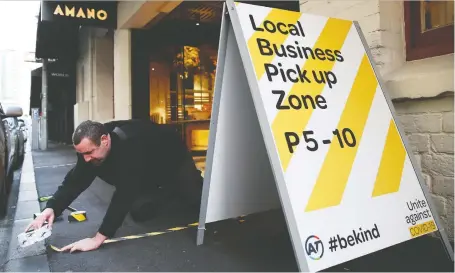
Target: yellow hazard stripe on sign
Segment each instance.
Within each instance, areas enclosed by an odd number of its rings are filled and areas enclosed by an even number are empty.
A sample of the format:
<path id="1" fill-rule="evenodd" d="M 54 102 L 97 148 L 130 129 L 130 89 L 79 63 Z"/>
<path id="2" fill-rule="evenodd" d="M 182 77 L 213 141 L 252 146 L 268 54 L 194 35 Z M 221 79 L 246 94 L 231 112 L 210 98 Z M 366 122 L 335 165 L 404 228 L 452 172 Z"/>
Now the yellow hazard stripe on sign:
<path id="1" fill-rule="evenodd" d="M 379 196 L 399 191 L 406 156 L 406 151 L 396 126 L 392 119 L 390 123 L 385 146 L 373 191 L 372 197 Z"/>
<path id="2" fill-rule="evenodd" d="M 353 147 L 345 147 L 343 149 L 338 141 L 337 135 L 333 137 L 330 147 L 307 205 L 305 211 L 311 211 L 337 205 L 341 202 L 358 149 L 370 111 L 371 106 L 377 89 L 378 83 L 372 67 L 366 54 L 365 54 L 360 65 L 349 96 L 337 128 L 341 132 L 344 128 L 348 128 L 354 133 L 357 144 Z"/>
<path id="3" fill-rule="evenodd" d="M 272 125 L 272 129 L 283 170 L 285 172 L 293 155 L 288 149 L 287 143 L 284 132 L 301 132 L 307 125 L 314 110 L 310 107 L 304 111 L 296 110 L 279 111 Z M 352 26 L 352 21 L 330 18 L 327 22 L 312 50 L 319 48 L 335 50 L 341 50 L 345 40 Z M 299 97 L 302 95 L 310 95 L 314 97 L 321 94 L 326 84 L 320 84 L 313 80 L 310 84 L 307 82 L 303 83 L 299 81 L 293 85 L 287 96 L 294 95 Z M 331 71 L 335 63 L 331 61 L 322 61 L 309 58 L 305 63 L 303 70 L 312 71 Z M 288 99 L 285 99 L 283 105 L 289 106 Z"/>
<path id="4" fill-rule="evenodd" d="M 248 46 L 253 65 L 258 79 L 262 77 L 265 72 L 264 64 L 271 63 L 275 56 L 274 54 L 268 55 L 262 55 L 259 48 L 257 39 L 263 39 L 268 41 L 272 44 L 280 45 L 285 42 L 286 38 L 291 34 L 282 34 L 277 31 L 273 33 L 266 31 L 256 31 L 250 38 L 248 41 Z M 271 9 L 270 13 L 266 17 L 262 23 L 256 27 L 260 28 L 264 28 L 264 22 L 268 21 L 275 22 L 281 22 L 286 25 L 290 24 L 295 25 L 300 17 L 302 15 L 298 12 L 294 12 L 285 10 L 275 9 Z M 254 22 L 257 24 L 260 22 Z"/>

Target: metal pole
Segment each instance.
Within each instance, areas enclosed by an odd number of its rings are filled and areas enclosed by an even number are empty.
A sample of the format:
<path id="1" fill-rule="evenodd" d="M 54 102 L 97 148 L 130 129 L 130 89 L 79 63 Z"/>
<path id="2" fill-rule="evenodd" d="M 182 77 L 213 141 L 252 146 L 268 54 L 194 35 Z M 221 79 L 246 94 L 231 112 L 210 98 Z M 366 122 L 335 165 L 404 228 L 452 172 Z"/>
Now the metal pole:
<path id="1" fill-rule="evenodd" d="M 42 108 L 42 112 L 40 126 L 41 133 L 40 144 L 40 149 L 43 150 L 47 150 L 48 144 L 48 136 L 47 115 L 47 100 L 48 82 L 48 78 L 47 67 L 48 61 L 44 57 L 43 61 L 42 70 Z"/>
<path id="2" fill-rule="evenodd" d="M 40 137 L 39 130 L 39 108 L 32 108 L 32 131 L 31 136 L 32 150 L 38 150 L 39 148 L 39 135 Z"/>

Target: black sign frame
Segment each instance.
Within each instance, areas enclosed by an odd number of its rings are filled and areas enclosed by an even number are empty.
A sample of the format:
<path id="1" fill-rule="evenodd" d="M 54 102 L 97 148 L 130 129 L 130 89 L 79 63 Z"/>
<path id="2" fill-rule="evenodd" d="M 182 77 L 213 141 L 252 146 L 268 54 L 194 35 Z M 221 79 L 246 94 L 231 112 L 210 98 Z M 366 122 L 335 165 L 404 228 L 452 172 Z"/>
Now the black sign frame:
<path id="1" fill-rule="evenodd" d="M 117 2 L 113 1 L 41 1 L 41 21 L 47 21 L 57 23 L 62 23 L 73 24 L 83 26 L 102 27 L 100 28 L 117 29 Z"/>

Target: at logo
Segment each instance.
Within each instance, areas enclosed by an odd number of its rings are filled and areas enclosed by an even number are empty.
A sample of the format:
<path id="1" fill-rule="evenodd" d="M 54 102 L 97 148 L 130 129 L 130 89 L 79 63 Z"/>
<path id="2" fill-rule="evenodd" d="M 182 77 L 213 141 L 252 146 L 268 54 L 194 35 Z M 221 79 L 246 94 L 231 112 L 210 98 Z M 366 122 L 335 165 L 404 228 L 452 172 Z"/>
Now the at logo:
<path id="1" fill-rule="evenodd" d="M 316 235 L 312 235 L 307 238 L 307 239 L 305 243 L 305 250 L 307 254 L 310 258 L 314 260 L 317 260 L 321 259 L 324 253 L 324 247 L 322 242 L 319 237 L 315 236 Z"/>

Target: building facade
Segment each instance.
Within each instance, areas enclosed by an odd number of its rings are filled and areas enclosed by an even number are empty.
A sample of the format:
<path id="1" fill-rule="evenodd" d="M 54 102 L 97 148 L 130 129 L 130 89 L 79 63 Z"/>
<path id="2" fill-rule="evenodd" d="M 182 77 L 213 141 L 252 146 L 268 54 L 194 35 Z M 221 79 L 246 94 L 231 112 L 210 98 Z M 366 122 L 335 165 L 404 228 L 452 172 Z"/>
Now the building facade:
<path id="1" fill-rule="evenodd" d="M 206 150 L 213 89 L 213 79 L 216 67 L 217 35 L 210 36 L 209 31 L 219 28 L 221 5 L 209 2 L 183 1 L 126 1 L 117 3 L 117 26 L 115 30 L 102 29 L 83 26 L 79 32 L 79 55 L 76 66 L 76 103 L 74 107 L 74 126 L 87 119 L 102 121 L 135 118 L 149 118 L 159 123 L 173 124 L 181 131 L 189 147 L 196 152 Z M 312 0 L 297 2 L 297 8 L 302 12 L 358 21 L 395 107 L 432 196 L 450 239 L 453 241 L 454 219 L 454 106 L 453 1 L 402 1 L 358 0 L 354 1 Z M 195 26 L 205 28 L 207 32 L 198 31 Z M 292 3 L 287 7 L 292 10 Z"/>
<path id="2" fill-rule="evenodd" d="M 207 150 L 211 109 L 214 87 L 217 52 L 223 2 L 219 1 L 154 1 L 132 2 L 124 1 L 117 4 L 117 27 L 115 31 L 91 27 L 82 27 L 79 33 L 79 57 L 77 61 L 77 99 L 74 107 L 75 119 L 75 126 L 83 120 L 90 119 L 101 121 L 135 118 L 148 119 L 174 127 L 178 130 L 193 153 L 203 156 Z M 298 1 L 265 1 L 264 4 L 299 11 Z"/>

